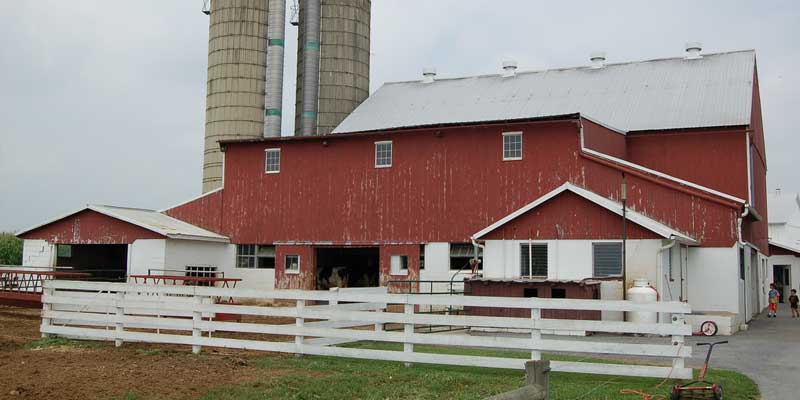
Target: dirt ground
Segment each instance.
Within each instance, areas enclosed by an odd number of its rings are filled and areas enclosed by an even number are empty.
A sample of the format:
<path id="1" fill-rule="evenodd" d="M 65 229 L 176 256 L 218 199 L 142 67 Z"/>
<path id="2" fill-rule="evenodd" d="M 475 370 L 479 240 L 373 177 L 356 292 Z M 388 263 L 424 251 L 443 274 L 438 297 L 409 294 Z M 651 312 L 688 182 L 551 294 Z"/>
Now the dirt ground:
<path id="1" fill-rule="evenodd" d="M 200 355 L 192 355 L 189 346 L 156 345 L 128 343 L 119 348 L 108 342 L 82 342 L 78 345 L 48 346 L 34 349 L 29 344 L 39 338 L 39 310 L 15 308 L 0 306 L 0 399 L 111 399 L 133 392 L 145 398 L 186 399 L 199 397 L 212 388 L 223 385 L 250 382 L 263 379 L 268 375 L 292 373 L 288 370 L 273 371 L 255 366 L 255 359 L 265 357 L 269 353 L 229 350 L 204 349 Z"/>

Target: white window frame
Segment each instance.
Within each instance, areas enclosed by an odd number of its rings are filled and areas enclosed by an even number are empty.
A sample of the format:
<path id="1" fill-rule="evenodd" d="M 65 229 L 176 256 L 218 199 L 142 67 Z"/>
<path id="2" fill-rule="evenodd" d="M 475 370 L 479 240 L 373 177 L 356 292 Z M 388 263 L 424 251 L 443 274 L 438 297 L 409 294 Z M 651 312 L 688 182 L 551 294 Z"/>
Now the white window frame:
<path id="1" fill-rule="evenodd" d="M 514 132 L 503 132 L 502 135 L 503 139 L 501 148 L 503 159 L 503 161 L 515 161 L 523 159 L 523 131 L 516 131 Z M 506 157 L 505 148 L 505 142 L 506 138 L 511 136 L 519 136 L 520 140 L 520 157 Z"/>
<path id="2" fill-rule="evenodd" d="M 388 168 L 392 167 L 393 161 L 393 145 L 392 141 L 378 141 L 374 142 L 374 146 L 375 168 Z M 384 145 L 389 144 L 389 164 L 385 165 L 379 164 L 378 149 L 379 145 Z"/>
<path id="3" fill-rule="evenodd" d="M 266 174 L 275 174 L 280 173 L 281 161 L 281 148 L 269 148 L 265 150 L 265 159 L 264 170 Z M 268 169 L 269 165 L 269 157 L 270 153 L 277 153 L 278 157 L 277 170 L 272 171 Z"/>
<path id="4" fill-rule="evenodd" d="M 284 270 L 286 274 L 298 274 L 300 273 L 301 265 L 301 256 L 296 254 L 288 254 L 284 256 Z M 289 257 L 296 257 L 297 259 L 297 268 L 295 269 L 289 269 L 289 263 L 287 262 Z"/>
<path id="5" fill-rule="evenodd" d="M 390 260 L 390 275 L 408 275 L 408 259 L 409 261 L 408 255 L 404 254 L 394 254 L 396 255 L 391 255 Z M 402 268 L 402 257 L 405 257 L 406 262 L 405 264 L 405 268 Z M 395 260 L 399 260 L 396 263 Z M 396 264 L 399 267 L 395 267 Z"/>

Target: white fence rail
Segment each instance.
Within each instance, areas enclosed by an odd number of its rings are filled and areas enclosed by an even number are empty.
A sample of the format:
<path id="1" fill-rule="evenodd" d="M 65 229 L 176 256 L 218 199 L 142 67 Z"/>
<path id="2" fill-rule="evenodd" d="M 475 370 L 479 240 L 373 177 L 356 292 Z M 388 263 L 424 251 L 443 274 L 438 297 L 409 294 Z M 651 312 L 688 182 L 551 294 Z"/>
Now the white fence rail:
<path id="1" fill-rule="evenodd" d="M 687 304 L 677 302 L 639 303 L 616 301 L 404 294 L 387 294 L 385 288 L 361 289 L 344 289 L 336 291 L 257 290 L 186 286 L 164 286 L 118 283 L 61 281 L 45 282 L 41 331 L 43 335 L 56 335 L 80 339 L 115 341 L 118 346 L 127 341 L 192 345 L 195 353 L 207 346 L 303 354 L 397 361 L 409 363 L 429 363 L 515 369 L 523 369 L 526 359 L 422 353 L 414 351 L 414 345 L 428 345 L 520 350 L 530 351 L 530 359 L 539 360 L 542 352 L 558 352 L 645 357 L 659 357 L 672 363 L 667 366 L 551 361 L 552 371 L 651 377 L 691 378 L 692 370 L 684 366 L 684 360 L 691 355 L 691 346 L 684 346 L 684 337 L 691 334 L 691 328 L 683 319 L 691 310 Z M 550 319 L 541 318 L 541 309 L 657 312 L 673 314 L 673 323 L 647 323 Z M 543 338 L 541 330 L 556 330 L 648 334 L 667 336 L 662 344 L 644 344 L 578 339 Z M 414 311 L 430 305 L 530 309 L 531 318 L 423 314 Z M 458 327 L 524 329 L 531 333 L 527 337 L 473 336 L 468 333 L 421 333 L 415 327 L 432 324 Z M 218 298 L 240 298 L 295 301 L 294 307 L 279 307 L 214 303 Z M 295 324 L 219 321 L 214 318 L 222 313 L 247 316 L 292 318 Z M 403 344 L 403 351 L 378 350 L 340 347 L 334 345 L 353 341 L 373 341 Z M 218 332 L 294 336 L 294 342 L 283 339 L 258 340 L 218 336 Z M 398 327 L 403 331 L 387 331 L 386 324 Z"/>

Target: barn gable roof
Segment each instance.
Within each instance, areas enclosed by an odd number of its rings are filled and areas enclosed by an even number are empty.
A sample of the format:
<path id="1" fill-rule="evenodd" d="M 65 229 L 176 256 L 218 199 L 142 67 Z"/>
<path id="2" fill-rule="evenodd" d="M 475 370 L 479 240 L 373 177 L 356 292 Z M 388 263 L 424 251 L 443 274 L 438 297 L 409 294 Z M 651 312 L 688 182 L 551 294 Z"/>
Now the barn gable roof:
<path id="1" fill-rule="evenodd" d="M 571 192 L 588 200 L 618 215 L 622 216 L 622 204 L 614 200 L 612 200 L 568 182 L 567 182 L 557 188 L 506 216 L 480 231 L 474 234 L 472 238 L 477 240 L 485 236 L 491 232 L 550 200 L 556 196 L 566 191 Z M 692 245 L 697 245 L 700 243 L 695 239 L 655 220 L 637 212 L 628 209 L 626 213 L 626 218 L 630 221 L 667 239 L 673 239 L 685 244 Z"/>
<path id="2" fill-rule="evenodd" d="M 151 231 L 172 239 L 198 240 L 222 242 L 229 242 L 228 238 L 169 216 L 154 210 L 103 205 L 88 205 L 80 209 L 58 217 L 30 228 L 20 231 L 15 235 L 19 236 L 86 210 L 90 210 Z"/>
<path id="3" fill-rule="evenodd" d="M 346 133 L 441 125 L 515 120 L 575 113 L 579 113 L 622 131 L 632 131 L 749 125 L 752 105 L 755 64 L 755 50 L 740 51 L 705 55 L 699 59 L 673 58 L 612 64 L 598 69 L 582 67 L 518 73 L 514 76 L 488 75 L 450 79 L 438 79 L 430 84 L 418 81 L 386 83 L 350 114 L 333 132 Z"/>

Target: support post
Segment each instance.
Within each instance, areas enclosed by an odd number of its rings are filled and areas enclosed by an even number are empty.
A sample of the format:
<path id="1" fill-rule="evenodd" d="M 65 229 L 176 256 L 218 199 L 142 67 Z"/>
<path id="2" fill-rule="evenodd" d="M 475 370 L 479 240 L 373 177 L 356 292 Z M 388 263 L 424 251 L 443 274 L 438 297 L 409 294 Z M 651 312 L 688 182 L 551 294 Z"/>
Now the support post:
<path id="1" fill-rule="evenodd" d="M 539 360 L 537 361 L 530 361 L 526 362 L 525 367 L 526 375 L 525 379 L 527 385 L 537 385 L 544 389 L 544 398 L 547 399 L 549 388 L 549 383 L 550 361 L 545 361 Z"/>
<path id="2" fill-rule="evenodd" d="M 123 291 L 116 292 L 115 299 L 116 312 L 115 317 L 115 330 L 116 334 L 115 343 L 115 347 L 121 347 L 123 343 L 122 335 L 124 331 L 124 325 L 122 320 L 124 316 L 124 309 L 123 305 L 125 292 Z"/>
<path id="3" fill-rule="evenodd" d="M 538 327 L 538 322 L 541 318 L 541 309 L 537 308 L 531 308 L 531 341 L 533 345 L 538 345 L 541 340 L 541 331 Z M 531 360 L 537 361 L 541 359 L 541 352 L 537 350 L 531 350 Z"/>
<path id="4" fill-rule="evenodd" d="M 192 313 L 193 322 L 192 331 L 192 336 L 194 340 L 199 340 L 202 336 L 202 332 L 200 327 L 202 323 L 202 311 L 200 311 L 199 306 L 203 304 L 205 299 L 199 296 L 195 295 L 194 299 L 194 303 L 195 307 Z M 201 351 L 201 345 L 197 344 L 192 344 L 192 354 L 199 354 Z"/>
<path id="5" fill-rule="evenodd" d="M 42 312 L 44 313 L 52 310 L 52 303 L 50 303 L 44 298 L 48 297 L 53 296 L 55 291 L 51 288 L 49 288 L 45 281 L 43 284 L 43 293 Z M 44 318 L 43 316 L 40 328 L 42 338 L 47 338 L 51 336 L 50 334 L 43 332 L 51 325 L 52 321 L 50 318 Z"/>
<path id="6" fill-rule="evenodd" d="M 414 332 L 414 323 L 406 323 L 404 326 L 404 353 L 413 353 L 413 344 L 408 342 L 409 338 Z M 404 314 L 408 317 L 412 317 L 414 313 L 414 305 L 406 303 L 404 306 Z M 407 367 L 411 367 L 412 363 L 406 362 L 403 364 Z"/>
<path id="7" fill-rule="evenodd" d="M 306 300 L 297 300 L 296 305 L 297 316 L 296 319 L 296 327 L 302 329 L 304 326 L 304 320 L 303 316 Z M 295 356 L 300 357 L 303 353 L 303 348 L 304 336 L 297 335 L 295 338 Z"/>
<path id="8" fill-rule="evenodd" d="M 676 357 L 672 361 L 673 371 L 685 368 L 684 358 L 680 356 L 679 352 L 684 345 L 685 339 L 683 335 L 672 335 L 672 343 L 676 350 Z M 672 321 L 673 325 L 677 325 L 680 326 L 685 325 L 685 318 L 683 314 L 673 314 Z"/>

